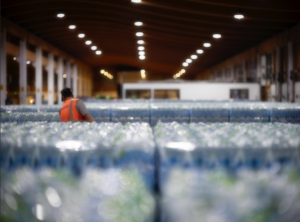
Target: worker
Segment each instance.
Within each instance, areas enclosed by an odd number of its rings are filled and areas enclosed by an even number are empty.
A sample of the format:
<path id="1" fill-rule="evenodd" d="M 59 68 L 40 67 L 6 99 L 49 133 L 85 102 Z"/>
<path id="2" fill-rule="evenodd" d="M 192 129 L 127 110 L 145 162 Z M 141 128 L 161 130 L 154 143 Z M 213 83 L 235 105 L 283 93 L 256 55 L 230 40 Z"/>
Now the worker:
<path id="1" fill-rule="evenodd" d="M 71 89 L 69 88 L 64 88 L 61 92 L 62 100 L 64 103 L 59 113 L 61 117 L 61 122 L 69 122 L 67 121 L 76 122 L 81 121 L 94 122 L 94 118 L 90 115 L 85 105 L 82 100 L 78 99 L 74 99 L 74 97 Z"/>

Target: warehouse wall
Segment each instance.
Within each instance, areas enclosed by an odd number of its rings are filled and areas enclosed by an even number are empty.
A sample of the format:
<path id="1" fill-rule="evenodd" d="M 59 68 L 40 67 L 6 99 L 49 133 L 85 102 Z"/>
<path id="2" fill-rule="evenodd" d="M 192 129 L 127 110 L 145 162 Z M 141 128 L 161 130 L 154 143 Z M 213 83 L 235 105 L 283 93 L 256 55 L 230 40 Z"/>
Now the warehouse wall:
<path id="1" fill-rule="evenodd" d="M 287 101 L 294 102 L 300 99 L 299 89 L 300 75 L 300 25 L 298 25 L 277 35 L 265 41 L 260 44 L 245 51 L 214 66 L 196 75 L 196 80 L 208 80 L 216 82 L 259 82 L 261 86 L 261 100 L 268 101 Z M 291 74 L 292 71 L 296 71 L 295 72 Z"/>

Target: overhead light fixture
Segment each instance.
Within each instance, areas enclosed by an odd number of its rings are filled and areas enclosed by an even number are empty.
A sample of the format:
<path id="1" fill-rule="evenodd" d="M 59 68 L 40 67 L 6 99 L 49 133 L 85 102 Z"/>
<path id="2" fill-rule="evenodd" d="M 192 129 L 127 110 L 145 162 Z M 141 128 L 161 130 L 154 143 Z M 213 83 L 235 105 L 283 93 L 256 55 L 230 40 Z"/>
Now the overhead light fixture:
<path id="1" fill-rule="evenodd" d="M 144 24 L 140 21 L 137 21 L 133 24 L 136 26 L 142 26 Z"/>
<path id="2" fill-rule="evenodd" d="M 85 34 L 81 33 L 79 34 L 78 35 L 79 38 L 84 38 L 85 36 Z"/>
<path id="3" fill-rule="evenodd" d="M 138 49 L 138 50 L 143 51 L 145 48 L 143 46 L 139 46 Z"/>
<path id="4" fill-rule="evenodd" d="M 235 14 L 234 17 L 235 19 L 239 19 L 239 20 L 244 18 L 244 15 L 239 13 L 237 14 Z"/>
<path id="5" fill-rule="evenodd" d="M 13 60 L 17 60 L 17 58 L 15 57 L 13 57 Z"/>
<path id="6" fill-rule="evenodd" d="M 217 39 L 221 38 L 221 34 L 215 34 L 214 33 L 213 38 Z"/>
<path id="7" fill-rule="evenodd" d="M 131 0 L 131 2 L 136 3 L 141 3 L 141 0 Z"/>
<path id="8" fill-rule="evenodd" d="M 140 37 L 143 36 L 143 32 L 138 32 L 137 31 L 136 36 Z"/>
<path id="9" fill-rule="evenodd" d="M 97 51 L 96 52 L 97 55 L 99 55 L 103 53 L 99 50 Z"/>
<path id="10" fill-rule="evenodd" d="M 28 61 L 25 63 L 29 64 L 32 62 Z"/>
<path id="11" fill-rule="evenodd" d="M 97 46 L 92 46 L 91 48 L 92 50 L 96 50 L 97 48 Z"/>
<path id="12" fill-rule="evenodd" d="M 67 78 L 67 74 L 63 74 L 63 78 Z"/>
<path id="13" fill-rule="evenodd" d="M 70 24 L 69 29 L 75 29 L 77 27 L 75 25 L 71 25 Z"/>
<path id="14" fill-rule="evenodd" d="M 145 58 L 145 56 L 139 56 L 140 61 L 141 60 L 144 60 Z"/>
<path id="15" fill-rule="evenodd" d="M 193 59 L 197 59 L 198 58 L 197 55 L 192 55 L 191 58 Z"/>
<path id="16" fill-rule="evenodd" d="M 142 55 L 140 56 L 145 55 L 145 52 L 143 51 L 139 51 L 139 55 Z"/>
<path id="17" fill-rule="evenodd" d="M 182 74 L 186 72 L 185 69 L 183 69 L 180 71 Z"/>
<path id="18" fill-rule="evenodd" d="M 203 46 L 206 47 L 210 47 L 212 45 L 209 43 L 204 43 Z"/>
<path id="19" fill-rule="evenodd" d="M 138 40 L 137 43 L 140 44 L 144 44 L 144 41 L 142 40 Z"/>
<path id="20" fill-rule="evenodd" d="M 142 70 L 141 71 L 141 75 L 142 79 L 145 79 L 146 77 L 146 73 L 144 69 Z"/>
<path id="21" fill-rule="evenodd" d="M 202 54 L 204 51 L 201 49 L 197 50 L 198 55 L 199 54 Z"/>
<path id="22" fill-rule="evenodd" d="M 89 45 L 93 42 L 89 40 L 88 40 L 84 43 L 87 45 Z"/>
<path id="23" fill-rule="evenodd" d="M 102 69 L 100 72 L 102 74 L 106 73 L 104 72 L 106 71 Z"/>
<path id="24" fill-rule="evenodd" d="M 185 67 L 189 66 L 188 65 L 187 61 L 186 63 L 185 61 L 182 65 Z"/>
<path id="25" fill-rule="evenodd" d="M 58 13 L 57 16 L 58 18 L 62 18 L 66 15 L 63 13 Z"/>
<path id="26" fill-rule="evenodd" d="M 191 63 L 193 61 L 190 59 L 186 59 L 187 64 L 188 63 Z"/>

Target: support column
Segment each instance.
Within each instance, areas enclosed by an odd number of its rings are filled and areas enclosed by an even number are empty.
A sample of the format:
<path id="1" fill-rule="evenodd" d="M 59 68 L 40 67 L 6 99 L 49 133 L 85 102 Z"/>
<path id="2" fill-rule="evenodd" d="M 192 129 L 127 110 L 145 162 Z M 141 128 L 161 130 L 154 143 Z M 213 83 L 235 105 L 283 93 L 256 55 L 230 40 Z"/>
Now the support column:
<path id="1" fill-rule="evenodd" d="M 243 82 L 247 82 L 247 75 L 246 62 L 244 59 L 242 63 L 243 78 Z"/>
<path id="2" fill-rule="evenodd" d="M 234 65 L 232 65 L 230 69 L 231 81 L 231 82 L 235 82 L 234 69 Z"/>
<path id="3" fill-rule="evenodd" d="M 26 49 L 27 51 L 26 44 L 26 40 L 20 40 L 20 44 L 19 48 L 20 52 L 19 55 L 20 55 L 18 59 L 19 63 L 19 74 L 20 82 L 19 80 L 20 94 L 20 104 L 26 104 L 27 102 L 27 72 L 26 53 Z"/>
<path id="4" fill-rule="evenodd" d="M 41 47 L 37 47 L 36 50 L 35 61 L 33 64 L 35 68 L 35 97 L 36 105 L 41 105 L 42 103 L 42 94 L 43 90 L 42 77 L 42 51 Z"/>
<path id="5" fill-rule="evenodd" d="M 294 84 L 290 77 L 291 77 L 291 72 L 293 69 L 293 51 L 292 42 L 289 42 L 288 45 L 288 57 L 287 74 L 288 91 L 288 96 L 287 100 L 290 102 L 292 102 L 294 99 L 294 92 L 293 94 L 294 88 Z"/>
<path id="6" fill-rule="evenodd" d="M 261 59 L 260 55 L 257 55 L 257 59 L 255 60 L 257 60 L 256 65 L 256 78 L 257 82 L 259 82 L 260 84 L 261 80 Z"/>
<path id="7" fill-rule="evenodd" d="M 276 87 L 276 101 L 281 101 L 281 93 L 282 95 L 281 88 L 281 84 L 278 80 L 280 74 L 279 73 L 281 72 L 280 61 L 281 57 L 280 59 L 280 47 L 277 47 L 276 52 L 276 71 L 275 75 Z"/>
<path id="8" fill-rule="evenodd" d="M 71 88 L 71 66 L 69 61 L 67 61 L 66 66 L 66 73 L 67 75 L 66 80 L 66 87 Z"/>
<path id="9" fill-rule="evenodd" d="M 49 53 L 48 56 L 48 64 L 47 68 L 48 74 L 48 105 L 53 105 L 54 103 L 54 93 L 55 95 L 54 88 L 54 58 L 53 53 Z"/>
<path id="10" fill-rule="evenodd" d="M 7 84 L 6 80 L 7 74 L 7 67 L 6 44 L 6 31 L 4 30 L 5 31 L 1 31 L 1 35 L 0 52 L 1 60 L 0 81 L 0 97 L 1 105 L 5 105 L 6 96 Z"/>
<path id="11" fill-rule="evenodd" d="M 61 93 L 60 93 L 63 88 L 63 60 L 64 59 L 60 58 L 58 60 L 57 75 L 58 73 L 58 104 L 62 104 L 63 102 L 61 101 L 62 97 L 61 98 Z"/>
<path id="12" fill-rule="evenodd" d="M 226 76 L 226 70 L 224 67 L 222 70 L 222 81 L 225 82 L 227 81 Z"/>
<path id="13" fill-rule="evenodd" d="M 74 64 L 73 67 L 73 94 L 76 99 L 78 95 L 78 84 L 77 86 L 78 80 L 77 82 L 78 77 L 77 79 L 78 73 L 78 68 L 76 64 Z"/>

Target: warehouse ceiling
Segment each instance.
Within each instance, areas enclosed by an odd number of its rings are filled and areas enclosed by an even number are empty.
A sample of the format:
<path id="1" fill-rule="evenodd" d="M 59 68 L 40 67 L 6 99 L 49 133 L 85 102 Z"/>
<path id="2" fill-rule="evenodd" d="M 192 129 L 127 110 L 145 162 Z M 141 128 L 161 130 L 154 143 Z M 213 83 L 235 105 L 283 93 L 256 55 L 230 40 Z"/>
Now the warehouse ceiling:
<path id="1" fill-rule="evenodd" d="M 251 1 L 227 0 L 143 0 L 139 3 L 134 3 L 129 0 L 14 0 L 1 0 L 1 12 L 2 16 L 14 22 L 38 36 L 84 62 L 94 68 L 103 67 L 118 67 L 126 66 L 146 69 L 155 75 L 165 74 L 171 77 L 182 68 L 186 69 L 186 76 L 192 77 L 202 71 L 285 30 L 292 27 L 300 22 L 300 9 L 297 1 L 255 0 Z M 144 46 L 145 59 L 140 60 L 138 46 Z M 182 65 L 192 55 L 199 56 L 186 67 Z M 95 46 L 103 53 L 99 56 L 90 47 Z M 233 17 L 237 14 L 241 14 L 245 17 L 239 20 Z M 135 26 L 134 23 L 142 20 L 143 26 Z M 213 34 L 221 34 L 221 38 L 217 39 L 213 38 Z M 56 17 L 59 12 L 66 15 L 62 18 Z M 137 40 L 144 40 L 144 45 L 138 45 Z M 204 54 L 196 54 L 198 49 L 204 50 Z M 209 42 L 212 46 L 207 48 L 202 45 Z M 81 33 L 85 33 L 84 39 L 77 36 Z M 84 43 L 88 40 L 92 40 L 91 46 Z M 76 25 L 76 29 L 69 29 L 69 25 Z M 144 34 L 140 37 L 136 36 L 137 31 Z"/>

